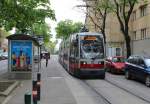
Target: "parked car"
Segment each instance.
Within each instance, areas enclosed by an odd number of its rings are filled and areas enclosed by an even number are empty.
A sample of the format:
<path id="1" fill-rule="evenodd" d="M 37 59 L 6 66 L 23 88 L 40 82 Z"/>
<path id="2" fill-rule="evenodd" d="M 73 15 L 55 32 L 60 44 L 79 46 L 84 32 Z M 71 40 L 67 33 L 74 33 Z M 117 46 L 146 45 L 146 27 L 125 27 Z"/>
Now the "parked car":
<path id="1" fill-rule="evenodd" d="M 124 73 L 125 61 L 125 57 L 123 56 L 113 56 L 115 57 L 110 57 L 106 59 L 105 67 L 107 70 L 108 71 L 112 73 Z"/>
<path id="2" fill-rule="evenodd" d="M 2 53 L 0 51 L 0 60 L 2 60 Z"/>
<path id="3" fill-rule="evenodd" d="M 146 85 L 146 86 L 150 87 L 150 57 L 144 56 L 130 56 L 127 61 L 125 65 L 125 75 L 126 79 L 137 79 L 144 82 Z"/>
<path id="4" fill-rule="evenodd" d="M 8 59 L 8 52 L 3 52 L 1 56 L 2 56 L 2 59 Z"/>

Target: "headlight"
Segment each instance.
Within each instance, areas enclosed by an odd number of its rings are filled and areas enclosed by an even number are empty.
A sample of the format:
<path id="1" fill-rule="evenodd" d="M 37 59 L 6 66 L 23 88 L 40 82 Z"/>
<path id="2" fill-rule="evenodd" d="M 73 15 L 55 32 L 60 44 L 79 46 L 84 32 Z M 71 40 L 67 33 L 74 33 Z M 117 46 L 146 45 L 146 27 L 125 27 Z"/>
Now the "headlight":
<path id="1" fill-rule="evenodd" d="M 104 65 L 104 61 L 99 61 L 98 64 L 100 64 Z"/>
<path id="2" fill-rule="evenodd" d="M 85 64 L 84 65 L 88 63 L 86 61 L 82 61 L 81 64 Z"/>

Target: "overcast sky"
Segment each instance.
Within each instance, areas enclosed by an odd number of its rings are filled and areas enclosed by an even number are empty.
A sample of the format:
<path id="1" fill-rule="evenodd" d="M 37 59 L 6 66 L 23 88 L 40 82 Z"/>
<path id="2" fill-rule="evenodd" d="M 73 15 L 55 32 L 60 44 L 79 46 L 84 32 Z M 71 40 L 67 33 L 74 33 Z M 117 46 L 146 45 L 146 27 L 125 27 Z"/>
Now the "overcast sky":
<path id="1" fill-rule="evenodd" d="M 52 40 L 55 40 L 56 33 L 55 31 L 55 27 L 56 27 L 58 22 L 62 20 L 69 19 L 74 21 L 75 22 L 80 22 L 84 23 L 85 19 L 85 15 L 81 9 L 82 8 L 78 8 L 75 6 L 80 5 L 84 4 L 83 3 L 82 0 L 50 0 L 51 6 L 53 10 L 54 8 L 55 12 L 55 13 L 57 21 L 55 22 L 48 19 L 46 21 L 49 25 L 50 23 L 51 29 L 51 33 L 52 31 L 53 36 Z M 59 47 L 60 41 L 59 39 L 59 43 L 56 45 L 56 49 L 60 48 Z"/>
<path id="2" fill-rule="evenodd" d="M 49 20 L 47 20 L 49 24 L 50 22 L 51 29 L 53 34 L 57 34 L 55 32 L 55 28 L 58 22 L 62 20 L 69 19 L 74 21 L 77 22 L 79 21 L 84 23 L 85 18 L 85 14 L 83 13 L 81 9 L 77 8 L 76 5 L 80 5 L 83 4 L 82 0 L 50 0 L 51 5 L 52 9 L 56 10 L 55 11 L 55 15 L 56 15 L 57 22 L 53 22 Z"/>

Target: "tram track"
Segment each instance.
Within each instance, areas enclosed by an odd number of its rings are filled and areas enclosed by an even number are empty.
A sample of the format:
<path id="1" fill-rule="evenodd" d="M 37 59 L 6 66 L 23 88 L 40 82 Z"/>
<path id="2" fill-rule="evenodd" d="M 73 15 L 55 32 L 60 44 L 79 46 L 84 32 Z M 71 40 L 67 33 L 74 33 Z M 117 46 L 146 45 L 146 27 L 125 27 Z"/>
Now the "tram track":
<path id="1" fill-rule="evenodd" d="M 87 86 L 99 96 L 101 97 L 106 104 L 112 104 L 104 95 L 100 93 L 88 83 L 85 81 L 83 81 Z"/>
<path id="2" fill-rule="evenodd" d="M 150 100 L 145 99 L 145 98 L 140 96 L 129 90 L 123 87 L 122 87 L 119 85 L 115 83 L 114 83 L 106 78 L 105 81 L 111 84 L 112 85 L 117 87 L 130 94 L 148 103 L 150 103 Z"/>
<path id="3" fill-rule="evenodd" d="M 122 87 L 119 85 L 110 81 L 111 80 L 105 79 L 106 82 L 124 91 L 132 95 L 133 96 L 134 96 L 143 101 L 150 104 L 150 101 L 149 100 L 144 98 L 145 97 L 142 97 L 127 89 L 123 87 Z M 87 82 L 85 81 L 83 81 L 87 86 L 99 96 L 103 99 L 106 104 L 112 104 L 110 100 L 109 102 L 109 99 L 105 98 L 107 97 L 105 96 L 98 91 L 92 86 Z"/>

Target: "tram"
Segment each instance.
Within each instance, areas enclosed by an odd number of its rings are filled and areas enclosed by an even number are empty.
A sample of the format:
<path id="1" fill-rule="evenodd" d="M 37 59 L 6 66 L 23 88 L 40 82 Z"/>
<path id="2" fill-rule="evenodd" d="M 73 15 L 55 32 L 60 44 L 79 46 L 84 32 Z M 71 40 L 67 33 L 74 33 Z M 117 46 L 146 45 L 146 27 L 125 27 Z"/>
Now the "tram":
<path id="1" fill-rule="evenodd" d="M 103 79 L 105 78 L 104 60 L 105 58 L 105 48 L 103 35 L 99 33 L 85 32 L 81 33 L 77 33 L 70 35 L 70 37 L 61 43 L 59 50 L 59 61 L 62 66 L 71 74 L 78 77 L 85 76 L 96 76 Z"/>

